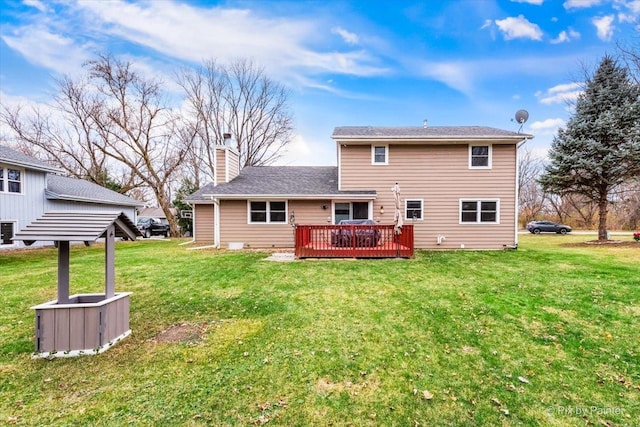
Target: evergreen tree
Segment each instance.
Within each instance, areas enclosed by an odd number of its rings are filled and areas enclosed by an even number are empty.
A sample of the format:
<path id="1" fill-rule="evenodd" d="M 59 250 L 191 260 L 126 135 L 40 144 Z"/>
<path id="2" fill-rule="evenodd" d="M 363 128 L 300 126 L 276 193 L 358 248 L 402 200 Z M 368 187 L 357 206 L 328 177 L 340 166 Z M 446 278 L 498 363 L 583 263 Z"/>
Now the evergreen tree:
<path id="1" fill-rule="evenodd" d="M 587 76 L 584 92 L 578 98 L 574 114 L 567 123 L 566 129 L 560 129 L 552 144 L 549 154 L 550 160 L 540 181 L 546 191 L 556 194 L 581 194 L 598 205 L 599 219 L 598 240 L 607 240 L 607 219 L 608 207 L 612 193 L 623 183 L 640 176 L 640 86 L 629 77 L 628 70 L 620 65 L 611 56 L 605 56 L 593 76 Z"/>
<path id="2" fill-rule="evenodd" d="M 183 201 L 187 197 L 199 189 L 197 185 L 193 183 L 191 179 L 187 178 L 183 178 L 180 186 L 177 191 L 176 197 L 172 204 L 178 211 L 178 224 L 183 235 L 187 232 L 193 237 L 193 218 L 186 218 L 182 216 L 182 211 L 191 211 L 192 209 L 190 205 Z"/>

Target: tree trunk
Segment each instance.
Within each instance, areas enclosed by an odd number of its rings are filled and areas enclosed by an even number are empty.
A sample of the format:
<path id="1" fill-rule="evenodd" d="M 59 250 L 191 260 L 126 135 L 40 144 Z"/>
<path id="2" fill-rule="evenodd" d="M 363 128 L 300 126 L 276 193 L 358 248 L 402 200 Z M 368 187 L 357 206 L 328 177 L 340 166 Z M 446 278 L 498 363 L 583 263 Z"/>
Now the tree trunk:
<path id="1" fill-rule="evenodd" d="M 608 240 L 607 235 L 607 224 L 608 204 L 607 195 L 605 194 L 600 196 L 598 203 L 599 216 L 598 235 L 598 241 L 604 241 Z"/>

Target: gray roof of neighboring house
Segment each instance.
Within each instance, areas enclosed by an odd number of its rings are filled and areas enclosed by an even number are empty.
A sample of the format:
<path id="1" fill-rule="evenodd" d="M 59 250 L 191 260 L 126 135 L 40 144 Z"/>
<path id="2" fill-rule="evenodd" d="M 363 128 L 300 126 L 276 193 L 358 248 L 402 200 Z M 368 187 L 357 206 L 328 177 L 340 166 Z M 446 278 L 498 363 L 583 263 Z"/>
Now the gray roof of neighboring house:
<path id="1" fill-rule="evenodd" d="M 245 167 L 237 177 L 228 183 L 216 185 L 208 184 L 185 199 L 189 201 L 209 201 L 211 197 L 224 198 L 244 198 L 256 196 L 286 196 L 290 198 L 311 198 L 315 196 L 340 197 L 340 196 L 351 197 L 358 196 L 374 198 L 376 194 L 375 190 L 359 191 L 338 191 L 338 172 L 337 167 L 297 166 L 256 166 L 254 167 Z"/>
<path id="2" fill-rule="evenodd" d="M 46 195 L 48 199 L 55 199 L 94 203 L 129 206 L 145 206 L 139 201 L 96 184 L 85 180 L 61 176 L 52 174 L 47 174 L 47 182 Z"/>
<path id="3" fill-rule="evenodd" d="M 33 169 L 48 172 L 61 172 L 62 170 L 56 167 L 54 167 L 40 160 L 0 144 L 0 162 L 11 164 L 29 169 Z"/>
<path id="4" fill-rule="evenodd" d="M 127 238 L 133 240 L 141 234 L 133 222 L 123 212 L 115 211 L 110 212 L 80 211 L 49 211 L 16 233 L 12 240 L 20 240 L 29 245 L 36 241 L 94 241 L 100 237 L 104 237 L 111 223 L 115 225 L 115 237 Z"/>
<path id="5" fill-rule="evenodd" d="M 378 138 L 386 139 L 390 138 L 397 139 L 407 138 L 412 139 L 422 138 L 426 139 L 467 138 L 471 139 L 476 138 L 489 138 L 493 137 L 502 138 L 504 137 L 518 139 L 531 138 L 534 136 L 485 126 L 437 126 L 389 127 L 365 126 L 345 126 L 335 128 L 332 135 L 332 139 L 357 138 L 369 138 L 373 139 Z"/>

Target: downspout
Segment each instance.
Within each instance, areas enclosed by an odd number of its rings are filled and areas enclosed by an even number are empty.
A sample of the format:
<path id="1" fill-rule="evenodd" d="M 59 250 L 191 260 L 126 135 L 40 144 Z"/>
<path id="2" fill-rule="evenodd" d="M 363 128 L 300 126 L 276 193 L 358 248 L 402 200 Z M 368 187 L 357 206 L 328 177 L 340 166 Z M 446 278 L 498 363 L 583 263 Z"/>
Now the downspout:
<path id="1" fill-rule="evenodd" d="M 220 201 L 214 197 L 213 201 L 214 205 L 214 247 L 218 249 L 220 248 Z"/>
<path id="2" fill-rule="evenodd" d="M 524 138 L 524 139 L 516 144 L 516 149 L 515 182 L 515 210 L 514 214 L 515 218 L 514 225 L 515 230 L 514 237 L 515 235 L 514 244 L 517 249 L 519 241 L 519 230 L 518 226 L 519 216 L 519 184 L 520 186 L 519 178 L 519 149 L 527 142 L 528 138 Z"/>

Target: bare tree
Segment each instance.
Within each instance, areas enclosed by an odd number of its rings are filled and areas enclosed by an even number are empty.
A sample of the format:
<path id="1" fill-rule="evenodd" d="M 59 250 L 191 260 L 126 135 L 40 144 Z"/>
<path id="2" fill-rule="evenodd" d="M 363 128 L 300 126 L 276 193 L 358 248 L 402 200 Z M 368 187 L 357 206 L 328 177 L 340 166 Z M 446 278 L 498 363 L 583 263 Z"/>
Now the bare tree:
<path id="1" fill-rule="evenodd" d="M 120 61 L 110 56 L 101 56 L 87 64 L 89 75 L 99 94 L 100 104 L 91 114 L 100 137 L 96 142 L 102 153 L 124 165 L 152 191 L 159 206 L 163 211 L 169 223 L 172 235 L 178 235 L 177 221 L 171 209 L 171 196 L 170 191 L 173 178 L 184 160 L 195 135 L 182 126 L 177 116 L 162 106 L 163 102 L 161 88 L 158 82 L 143 78 L 132 69 L 130 63 Z"/>
<path id="2" fill-rule="evenodd" d="M 212 180 L 215 173 L 214 151 L 217 144 L 223 144 L 223 133 L 231 133 L 236 140 L 236 147 L 240 155 L 240 164 L 244 166 L 267 165 L 279 158 L 282 148 L 290 141 L 292 130 L 292 116 L 288 108 L 288 95 L 284 87 L 266 76 L 264 70 L 248 60 L 238 59 L 228 65 L 221 65 L 212 60 L 205 62 L 202 67 L 196 70 L 183 70 L 178 77 L 178 82 L 184 90 L 193 128 L 197 130 L 198 137 L 194 152 L 205 165 L 205 172 Z"/>
<path id="3" fill-rule="evenodd" d="M 518 173 L 518 184 L 519 204 L 520 210 L 519 214 L 521 222 L 525 224 L 533 220 L 538 219 L 545 209 L 548 202 L 548 198 L 546 193 L 537 181 L 543 170 L 543 163 L 542 159 L 535 157 L 530 150 L 524 149 L 521 153 L 519 160 Z"/>
<path id="4" fill-rule="evenodd" d="M 116 166 L 108 161 L 107 156 L 98 148 L 96 141 L 99 137 L 93 117 L 96 110 L 100 108 L 100 100 L 92 93 L 85 80 L 74 81 L 66 76 L 56 81 L 57 91 L 53 104 L 47 107 L 37 107 L 27 108 L 20 106 L 13 108 L 5 106 L 0 113 L 0 119 L 12 132 L 18 149 L 27 154 L 37 157 L 44 157 L 53 164 L 64 170 L 71 176 L 88 180 L 124 193 L 140 185 L 140 181 L 135 179 L 135 175 L 123 170 L 115 170 Z"/>

